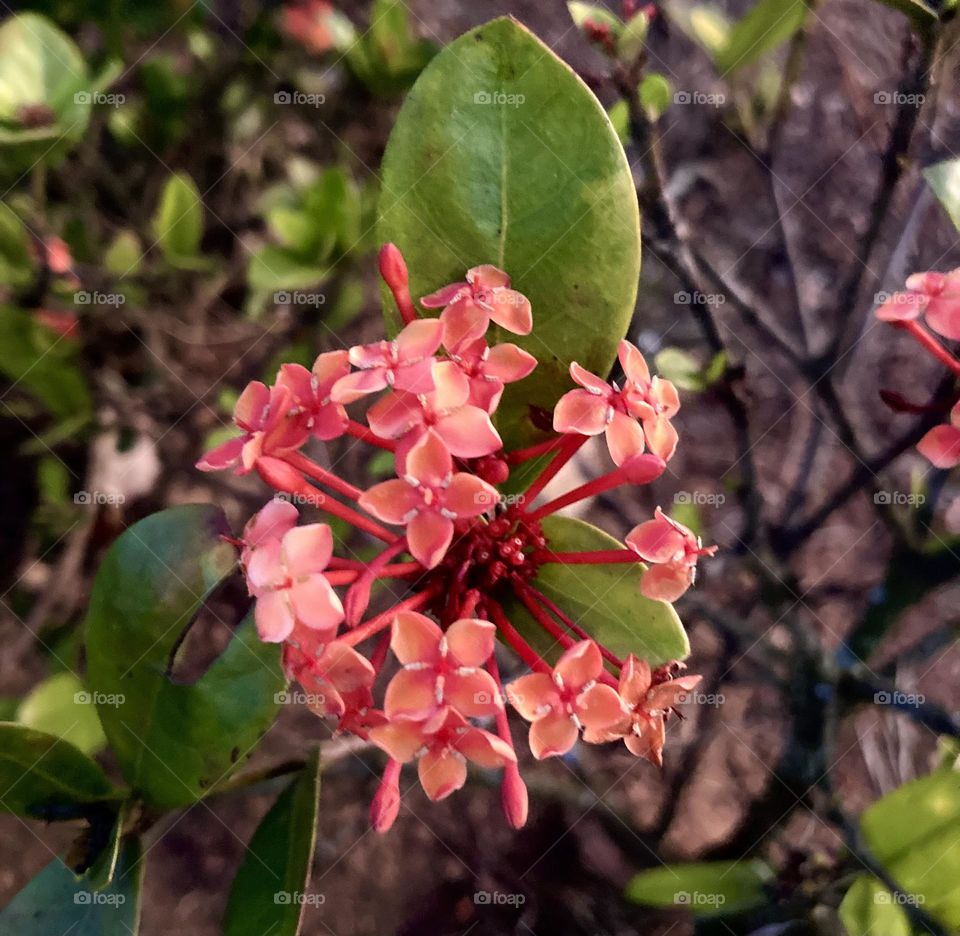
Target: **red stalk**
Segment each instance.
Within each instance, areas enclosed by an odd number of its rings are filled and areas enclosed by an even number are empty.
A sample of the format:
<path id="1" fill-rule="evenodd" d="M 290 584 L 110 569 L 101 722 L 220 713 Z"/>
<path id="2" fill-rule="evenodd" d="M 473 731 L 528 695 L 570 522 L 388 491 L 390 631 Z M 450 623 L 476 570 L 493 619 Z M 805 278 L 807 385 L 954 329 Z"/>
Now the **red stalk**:
<path id="1" fill-rule="evenodd" d="M 524 503 L 531 504 L 547 485 L 586 441 L 590 437 L 579 435 L 568 435 L 563 438 L 558 449 L 557 453 L 551 461 L 531 484 L 524 494 Z"/>
<path id="2" fill-rule="evenodd" d="M 915 320 L 891 323 L 896 327 L 907 331 L 926 350 L 955 374 L 960 376 L 960 363 L 941 342 Z"/>
<path id="3" fill-rule="evenodd" d="M 573 565 L 581 564 L 592 565 L 627 563 L 635 563 L 641 561 L 638 555 L 629 549 L 613 550 L 605 550 L 565 552 L 554 552 L 547 550 L 541 550 L 536 552 L 533 558 L 540 563 L 555 563 Z"/>
<path id="4" fill-rule="evenodd" d="M 283 455 L 283 459 L 303 474 L 329 487 L 336 492 L 355 501 L 364 493 L 358 488 L 341 479 L 331 472 L 318 465 L 312 460 L 298 451 L 293 451 Z"/>
<path id="5" fill-rule="evenodd" d="M 458 610 L 458 618 L 470 618 L 472 617 L 481 598 L 481 593 L 477 589 L 473 589 L 467 593 L 466 599 L 463 602 Z"/>
<path id="6" fill-rule="evenodd" d="M 501 607 L 495 602 L 490 602 L 489 608 L 495 624 L 505 640 L 532 671 L 550 673 L 550 668 L 519 634 L 507 618 Z"/>
<path id="7" fill-rule="evenodd" d="M 540 626 L 566 649 L 575 643 L 574 639 L 555 621 L 548 614 L 543 608 L 539 606 L 525 590 L 517 589 L 517 595 Z"/>
<path id="8" fill-rule="evenodd" d="M 347 427 L 348 434 L 375 446 L 388 451 L 395 451 L 396 446 L 394 442 L 380 437 L 367 427 L 353 420 L 350 420 Z"/>
<path id="9" fill-rule="evenodd" d="M 426 604 L 436 596 L 438 588 L 429 588 L 408 598 L 338 638 L 347 645 L 354 646 L 360 643 L 391 625 L 395 617 L 402 612 L 415 610 Z"/>
<path id="10" fill-rule="evenodd" d="M 344 603 L 347 626 L 352 627 L 359 623 L 369 604 L 373 583 L 379 578 L 382 571 L 395 556 L 407 548 L 405 536 L 387 547 L 369 563 L 367 567 L 356 579 L 353 585 L 348 592 Z"/>
<path id="11" fill-rule="evenodd" d="M 521 464 L 525 462 L 557 450 L 561 445 L 566 437 L 563 436 L 558 436 L 529 447 L 505 453 L 504 457 L 507 462 L 512 465 Z"/>

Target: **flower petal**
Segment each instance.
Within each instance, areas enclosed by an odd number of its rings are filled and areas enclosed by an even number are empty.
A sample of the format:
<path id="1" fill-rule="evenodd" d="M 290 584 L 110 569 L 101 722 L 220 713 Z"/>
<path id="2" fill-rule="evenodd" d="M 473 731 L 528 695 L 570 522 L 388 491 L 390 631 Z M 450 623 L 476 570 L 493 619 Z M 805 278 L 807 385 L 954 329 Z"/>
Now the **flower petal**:
<path id="1" fill-rule="evenodd" d="M 652 520 L 639 524 L 626 537 L 626 545 L 645 561 L 655 563 L 664 563 L 683 555 L 686 539 L 683 533 L 679 530 L 663 515 L 658 512 L 657 516 Z"/>
<path id="2" fill-rule="evenodd" d="M 370 407 L 367 413 L 367 421 L 372 431 L 380 437 L 388 439 L 397 439 L 407 433 L 413 426 L 423 424 L 424 418 L 423 407 L 418 397 L 412 394 L 401 392 L 393 392 L 385 395 Z"/>
<path id="3" fill-rule="evenodd" d="M 297 619 L 307 627 L 319 630 L 326 630 L 336 627 L 344 618 L 344 610 L 338 596 L 324 575 L 320 574 L 313 574 L 300 581 L 294 583 L 289 590 L 290 600 Z"/>
<path id="4" fill-rule="evenodd" d="M 434 669 L 414 670 L 402 669 L 394 675 L 387 687 L 384 699 L 384 711 L 389 720 L 405 720 L 422 721 L 430 716 L 438 707 L 436 688 L 437 678 Z"/>
<path id="5" fill-rule="evenodd" d="M 503 447 L 502 439 L 493 425 L 487 412 L 476 406 L 465 405 L 449 415 L 442 418 L 434 426 L 435 431 L 443 440 L 452 455 L 462 458 L 473 458 L 491 454 Z"/>
<path id="6" fill-rule="evenodd" d="M 635 419 L 616 410 L 606 428 L 605 436 L 609 452 L 615 464 L 621 465 L 627 460 L 643 453 L 645 446 L 645 437 L 643 428 Z"/>
<path id="7" fill-rule="evenodd" d="M 315 673 L 329 682 L 341 692 L 354 692 L 363 687 L 372 685 L 376 672 L 369 660 L 353 648 L 342 641 L 331 641 L 314 665 Z"/>
<path id="8" fill-rule="evenodd" d="M 467 282 L 476 289 L 489 290 L 510 287 L 510 278 L 504 271 L 491 264 L 484 264 L 468 270 L 466 276 Z"/>
<path id="9" fill-rule="evenodd" d="M 529 375 L 537 367 L 537 358 L 512 343 L 503 343 L 491 347 L 482 367 L 485 376 L 497 378 L 505 383 L 510 383 L 518 381 Z"/>
<path id="10" fill-rule="evenodd" d="M 443 633 L 437 624 L 425 615 L 415 612 L 401 612 L 395 619 L 392 626 L 391 641 L 391 649 L 402 665 L 420 662 L 436 663 L 439 659 L 439 645 Z"/>
<path id="11" fill-rule="evenodd" d="M 207 472 L 222 470 L 234 466 L 240 461 L 244 446 L 249 438 L 246 434 L 228 440 L 205 453 L 196 463 L 196 469 Z"/>
<path id="12" fill-rule="evenodd" d="M 456 673 L 447 675 L 444 682 L 443 693 L 443 703 L 449 705 L 464 716 L 478 718 L 493 715 L 504 707 L 497 685 L 490 673 L 482 669 L 476 669 L 472 672 L 464 674 Z"/>
<path id="13" fill-rule="evenodd" d="M 592 640 L 583 640 L 568 648 L 561 656 L 554 668 L 554 676 L 561 679 L 565 687 L 575 691 L 600 675 L 603 668 L 602 656 L 596 643 Z"/>
<path id="14" fill-rule="evenodd" d="M 252 548 L 262 545 L 267 542 L 282 539 L 284 535 L 295 527 L 299 516 L 298 510 L 290 501 L 275 498 L 270 501 L 248 521 L 244 530 L 243 539 L 246 546 Z"/>
<path id="15" fill-rule="evenodd" d="M 583 388 L 589 390 L 595 395 L 606 399 L 610 397 L 612 390 L 608 382 L 590 372 L 574 361 L 570 366 L 569 371 L 573 380 Z"/>
<path id="16" fill-rule="evenodd" d="M 235 404 L 233 417 L 236 424 L 247 431 L 254 431 L 263 427 L 266 417 L 266 412 L 270 402 L 270 390 L 261 381 L 253 381 L 246 386 Z"/>
<path id="17" fill-rule="evenodd" d="M 675 706 L 684 702 L 687 696 L 701 681 L 702 677 L 698 675 L 682 676 L 654 686 L 648 693 L 645 707 L 649 710 L 665 713 Z"/>
<path id="18" fill-rule="evenodd" d="M 398 390 L 414 394 L 424 394 L 432 392 L 435 386 L 434 377 L 434 372 L 437 365 L 434 359 L 430 358 L 399 366 L 396 370 L 393 386 Z"/>
<path id="19" fill-rule="evenodd" d="M 561 397 L 554 410 L 553 419 L 553 427 L 555 431 L 563 433 L 578 433 L 583 435 L 592 436 L 602 433 L 606 427 L 610 408 L 606 398 L 583 389 L 577 389 L 568 392 Z"/>
<path id="20" fill-rule="evenodd" d="M 643 574 L 640 581 L 640 591 L 644 596 L 653 600 L 660 600 L 670 602 L 676 601 L 685 593 L 692 583 L 694 572 L 693 567 L 679 562 L 673 562 L 661 565 L 655 565 L 648 568 Z"/>
<path id="21" fill-rule="evenodd" d="M 512 747 L 499 737 L 487 731 L 473 727 L 461 734 L 455 743 L 456 749 L 468 759 L 482 768 L 491 769 L 503 766 L 508 763 L 516 763 L 516 755 Z"/>
<path id="22" fill-rule="evenodd" d="M 321 353 L 316 359 L 311 371 L 313 385 L 315 394 L 321 402 L 328 398 L 334 384 L 338 380 L 349 373 L 350 369 L 349 354 L 345 349 Z"/>
<path id="23" fill-rule="evenodd" d="M 446 749 L 438 752 L 431 749 L 421 757 L 418 763 L 418 774 L 425 793 L 433 801 L 440 801 L 461 788 L 466 781 L 467 771 L 463 757 L 455 752 Z"/>
<path id="24" fill-rule="evenodd" d="M 467 283 L 452 283 L 437 290 L 420 299 L 420 304 L 425 308 L 431 309 L 438 308 L 442 308 L 452 303 L 462 295 L 469 291 Z"/>
<path id="25" fill-rule="evenodd" d="M 645 699 L 651 684 L 651 669 L 648 662 L 644 659 L 640 659 L 633 654 L 629 654 L 620 673 L 619 686 L 619 693 L 626 705 L 632 708 Z"/>
<path id="26" fill-rule="evenodd" d="M 534 757 L 539 760 L 552 756 L 565 754 L 575 745 L 579 732 L 571 717 L 560 713 L 552 712 L 532 723 L 529 734 L 529 744 Z"/>
<path id="27" fill-rule="evenodd" d="M 443 361 L 436 364 L 434 370 L 434 391 L 429 401 L 429 405 L 432 411 L 437 412 L 459 408 L 467 402 L 470 390 L 469 381 L 458 364 L 452 361 Z"/>
<path id="28" fill-rule="evenodd" d="M 282 538 L 282 560 L 288 574 L 294 578 L 323 571 L 331 560 L 333 549 L 333 540 L 331 528 L 327 524 L 316 523 L 292 528 Z"/>
<path id="29" fill-rule="evenodd" d="M 275 591 L 262 594 L 256 601 L 254 612 L 255 621 L 259 637 L 263 642 L 276 643 L 284 641 L 294 629 L 294 616 L 285 591 Z"/>
<path id="30" fill-rule="evenodd" d="M 496 630 L 495 626 L 490 621 L 468 618 L 452 622 L 445 634 L 449 654 L 453 657 L 457 664 L 463 666 L 480 666 L 486 662 L 494 651 Z"/>
<path id="31" fill-rule="evenodd" d="M 423 746 L 425 739 L 421 725 L 415 722 L 407 721 L 389 722 L 372 728 L 369 733 L 369 739 L 388 754 L 392 758 L 402 763 L 408 762 L 413 759 L 417 751 Z"/>
<path id="32" fill-rule="evenodd" d="M 490 321 L 490 312 L 475 303 L 468 294 L 458 299 L 444 309 L 439 320 L 444 324 L 443 345 L 451 352 L 468 342 L 484 336 Z"/>
<path id="33" fill-rule="evenodd" d="M 443 327 L 438 318 L 420 318 L 409 323 L 400 331 L 395 340 L 400 362 L 413 362 L 431 357 L 438 349 L 442 340 Z"/>
<path id="34" fill-rule="evenodd" d="M 644 420 L 643 426 L 649 450 L 667 462 L 674 455 L 678 442 L 678 434 L 669 419 L 663 416 L 659 416 L 651 419 Z"/>
<path id="35" fill-rule="evenodd" d="M 925 435 L 917 445 L 918 451 L 932 463 L 935 467 L 943 469 L 954 467 L 960 463 L 960 429 L 953 426 L 944 424 L 936 426 Z"/>
<path id="36" fill-rule="evenodd" d="M 491 308 L 490 318 L 493 322 L 514 334 L 527 335 L 532 331 L 533 324 L 531 304 L 525 296 L 516 290 L 503 288 L 494 290 L 488 301 Z"/>
<path id="37" fill-rule="evenodd" d="M 422 497 L 412 485 L 401 479 L 392 479 L 373 486 L 362 494 L 358 502 L 360 507 L 381 521 L 393 524 L 407 524 L 412 512 L 422 506 Z"/>
<path id="38" fill-rule="evenodd" d="M 331 398 L 334 402 L 346 404 L 356 401 L 366 395 L 380 391 L 387 386 L 386 371 L 383 367 L 376 367 L 371 369 L 358 371 L 347 375 L 337 380 L 331 389 Z"/>
<path id="39" fill-rule="evenodd" d="M 649 368 L 642 354 L 636 346 L 624 339 L 620 341 L 618 349 L 618 357 L 627 379 L 639 386 L 645 386 L 650 383 L 650 373 Z"/>
<path id="40" fill-rule="evenodd" d="M 438 513 L 430 511 L 421 511 L 414 516 L 407 527 L 407 539 L 409 550 L 416 560 L 428 569 L 434 568 L 443 558 L 453 538 L 454 526 L 453 521 Z"/>
<path id="41" fill-rule="evenodd" d="M 444 441 L 435 431 L 428 431 L 412 448 L 407 455 L 405 463 L 405 474 L 427 488 L 435 489 L 446 485 L 450 480 L 453 469 L 452 455 Z"/>
<path id="42" fill-rule="evenodd" d="M 575 711 L 582 725 L 593 730 L 597 730 L 609 728 L 622 720 L 624 713 L 619 694 L 613 687 L 603 684 L 595 684 L 577 697 L 575 705 Z"/>
<path id="43" fill-rule="evenodd" d="M 665 741 L 665 726 L 664 719 L 659 716 L 655 716 L 642 726 L 639 735 L 632 732 L 625 737 L 625 743 L 628 749 L 636 756 L 645 758 L 657 767 L 662 767 L 663 761 L 662 752 Z"/>
<path id="44" fill-rule="evenodd" d="M 533 721 L 544 714 L 544 710 L 559 704 L 560 698 L 556 686 L 550 676 L 545 673 L 531 673 L 515 680 L 505 687 L 506 695 L 514 709 L 527 721 Z"/>

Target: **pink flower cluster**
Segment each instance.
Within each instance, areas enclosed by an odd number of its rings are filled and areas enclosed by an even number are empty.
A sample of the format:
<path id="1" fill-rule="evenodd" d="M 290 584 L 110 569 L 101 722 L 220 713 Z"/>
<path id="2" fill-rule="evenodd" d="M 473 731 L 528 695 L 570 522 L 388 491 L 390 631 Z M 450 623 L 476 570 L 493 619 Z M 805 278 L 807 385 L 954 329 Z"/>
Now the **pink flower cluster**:
<path id="1" fill-rule="evenodd" d="M 422 786 L 431 799 L 441 799 L 465 785 L 468 763 L 502 770 L 502 801 L 508 820 L 517 827 L 525 821 L 527 802 L 504 702 L 505 698 L 530 723 L 530 747 L 536 759 L 567 752 L 579 737 L 592 744 L 622 738 L 631 752 L 660 764 L 667 716 L 700 677 L 678 675 L 678 663 L 655 669 L 632 655 L 621 661 L 537 588 L 537 570 L 547 563 L 633 563 L 647 598 L 673 602 L 693 583 L 698 559 L 714 553 L 661 511 L 631 532 L 623 549 L 569 553 L 553 551 L 540 522 L 555 511 L 601 492 L 656 481 L 677 447 L 677 434 L 670 421 L 680 406 L 672 384 L 651 375 L 638 349 L 621 342 L 622 385 L 608 383 L 573 363 L 570 374 L 579 386 L 563 396 L 554 411 L 554 435 L 527 449 L 505 452 L 493 420 L 506 385 L 526 378 L 538 362 L 515 343 L 487 344 L 490 323 L 517 334 L 529 334 L 533 325 L 530 303 L 498 268 L 483 265 L 421 300 L 423 308 L 442 310 L 438 318 L 421 317 L 410 295 L 406 266 L 396 247 L 384 247 L 379 266 L 405 324 L 394 339 L 321 354 L 312 369 L 284 364 L 272 386 L 254 381 L 242 392 L 233 415 L 240 434 L 212 450 L 197 463 L 202 470 L 255 471 L 281 494 L 252 517 L 241 536 L 241 561 L 261 640 L 282 644 L 284 672 L 303 687 L 312 710 L 383 749 L 389 758 L 371 811 L 375 828 L 386 830 L 398 814 L 400 765 L 416 760 Z M 303 450 L 311 439 L 324 443 L 347 435 L 393 453 L 396 476 L 362 491 L 308 457 Z M 591 436 L 604 434 L 615 468 L 551 500 L 539 499 L 543 489 Z M 300 524 L 297 503 L 309 505 L 380 541 L 382 549 L 369 563 L 337 556 L 331 527 L 323 522 Z M 520 602 L 553 642 L 560 660 L 549 664 L 511 622 L 507 609 Z M 506 501 L 498 491 L 513 467 L 537 458 L 546 464 L 520 497 Z M 532 671 L 503 689 L 495 651 L 497 637 Z M 395 605 L 370 617 L 367 612 L 377 583 L 395 593 Z M 367 401 L 366 424 L 353 420 L 346 407 Z M 378 706 L 374 690 L 382 675 L 386 684 Z"/>

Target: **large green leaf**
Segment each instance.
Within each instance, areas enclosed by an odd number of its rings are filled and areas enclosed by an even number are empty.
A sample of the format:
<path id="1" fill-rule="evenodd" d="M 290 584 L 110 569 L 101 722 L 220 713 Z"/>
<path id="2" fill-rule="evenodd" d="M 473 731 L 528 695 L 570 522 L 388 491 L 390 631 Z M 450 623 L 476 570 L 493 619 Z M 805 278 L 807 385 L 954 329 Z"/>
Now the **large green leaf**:
<path id="1" fill-rule="evenodd" d="M 904 891 L 923 899 L 923 908 L 952 928 L 960 928 L 960 889 L 956 886 L 960 876 L 960 773 L 947 769 L 940 769 L 927 776 L 903 785 L 868 808 L 861 817 L 861 830 L 870 849 Z"/>
<path id="2" fill-rule="evenodd" d="M 97 753 L 105 746 L 106 741 L 92 697 L 78 677 L 71 672 L 67 671 L 54 674 L 36 686 L 23 700 L 17 711 L 17 721 L 29 727 L 63 738 L 87 754 Z"/>
<path id="3" fill-rule="evenodd" d="M 716 54 L 715 59 L 718 70 L 723 74 L 727 74 L 756 60 L 789 39 L 803 24 L 808 12 L 807 0 L 760 0 L 745 16 L 734 24 L 725 43 Z"/>
<path id="4" fill-rule="evenodd" d="M 848 936 L 911 936 L 911 927 L 904 909 L 896 902 L 894 897 L 880 881 L 865 873 L 857 877 L 840 904 L 838 912 Z"/>
<path id="5" fill-rule="evenodd" d="M 235 567 L 235 550 L 220 537 L 228 531 L 222 512 L 212 505 L 189 505 L 168 509 L 134 524 L 121 535 L 108 552 L 96 576 L 86 624 L 89 686 L 96 698 L 103 727 L 128 781 L 153 805 L 169 808 L 188 804 L 206 795 L 246 757 L 273 721 L 279 705 L 274 696 L 286 685 L 279 667 L 279 648 L 259 642 L 250 617 L 240 626 L 226 650 L 194 684 L 174 683 L 167 674 L 183 633 L 213 588 Z"/>
<path id="6" fill-rule="evenodd" d="M 541 362 L 532 376 L 508 388 L 497 416 L 508 449 L 542 437 L 530 419 L 532 407 L 552 408 L 560 394 L 571 387 L 567 371 L 572 360 L 603 376 L 609 371 L 634 309 L 640 265 L 639 215 L 632 177 L 621 145 L 603 108 L 582 81 L 553 52 L 513 19 L 501 18 L 473 30 L 446 47 L 429 65 L 410 92 L 395 125 L 383 161 L 378 239 L 397 243 L 407 259 L 415 298 L 463 278 L 467 268 L 488 262 L 503 268 L 533 305 L 534 331 L 518 342 Z M 395 330 L 399 321 L 391 301 L 385 300 L 388 328 Z M 514 337 L 495 329 L 494 341 Z"/>
<path id="7" fill-rule="evenodd" d="M 300 931 L 304 907 L 317 895 L 307 895 L 311 863 L 315 845 L 320 775 L 319 751 L 316 750 L 299 776 L 278 798 L 255 832 L 233 884 L 224 920 L 224 936 L 296 936 Z"/>
<path id="8" fill-rule="evenodd" d="M 655 907 L 676 907 L 686 909 L 699 916 L 706 916 L 740 912 L 765 902 L 764 884 L 771 876 L 768 868 L 759 861 L 723 861 L 664 865 L 638 873 L 627 885 L 626 897 L 634 902 Z"/>
<path id="9" fill-rule="evenodd" d="M 119 793 L 96 762 L 65 740 L 19 724 L 4 722 L 0 724 L 0 809 L 26 817 L 47 820 L 73 818 L 85 814 L 89 805 L 101 803 L 117 797 Z"/>
<path id="10" fill-rule="evenodd" d="M 544 564 L 531 584 L 546 595 L 592 636 L 620 657 L 632 652 L 656 666 L 674 659 L 682 659 L 689 655 L 690 649 L 688 638 L 672 604 L 645 598 L 639 591 L 639 578 L 645 566 L 640 562 L 633 564 L 586 565 Z M 558 552 L 621 549 L 623 545 L 602 531 L 584 521 L 567 517 L 551 516 L 544 519 L 542 528 L 551 550 Z M 532 646 L 550 659 L 558 656 L 559 648 L 518 602 L 510 607 L 511 620 Z"/>
<path id="11" fill-rule="evenodd" d="M 91 890 L 85 879 L 78 880 L 70 869 L 58 858 L 53 861 L 21 890 L 0 914 L 0 933 L 20 936 L 135 936 L 139 929 L 143 859 L 139 840 L 127 838 L 121 847 L 113 880 L 109 887 L 98 891 Z"/>

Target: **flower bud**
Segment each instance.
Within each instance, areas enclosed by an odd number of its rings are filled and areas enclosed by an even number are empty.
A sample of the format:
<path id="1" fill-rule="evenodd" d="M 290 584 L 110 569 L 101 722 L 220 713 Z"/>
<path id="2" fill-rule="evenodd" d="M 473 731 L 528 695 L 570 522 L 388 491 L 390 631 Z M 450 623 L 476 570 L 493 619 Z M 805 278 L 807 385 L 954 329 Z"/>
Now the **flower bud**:
<path id="1" fill-rule="evenodd" d="M 409 283 L 407 266 L 399 249 L 392 243 L 385 243 L 379 253 L 379 268 L 381 276 L 390 289 L 394 292 L 407 289 Z"/>
<path id="2" fill-rule="evenodd" d="M 371 825 L 378 833 L 385 833 L 391 828 L 398 815 L 400 806 L 399 776 L 401 766 L 398 761 L 391 759 L 386 765 L 382 779 L 377 791 L 371 803 L 370 816 Z"/>
<path id="3" fill-rule="evenodd" d="M 520 829 L 526 824 L 528 813 L 528 794 L 526 785 L 521 777 L 516 763 L 509 763 L 505 765 L 503 778 L 501 784 L 501 800 L 503 811 L 508 822 L 514 829 Z"/>
<path id="4" fill-rule="evenodd" d="M 297 493 L 301 491 L 304 485 L 302 475 L 288 463 L 280 459 L 268 456 L 262 456 L 257 459 L 255 467 L 262 479 L 269 485 L 279 491 L 290 493 Z"/>
<path id="5" fill-rule="evenodd" d="M 660 477 L 666 468 L 666 462 L 657 455 L 647 453 L 632 457 L 621 465 L 620 470 L 629 483 L 638 484 L 648 484 Z"/>

